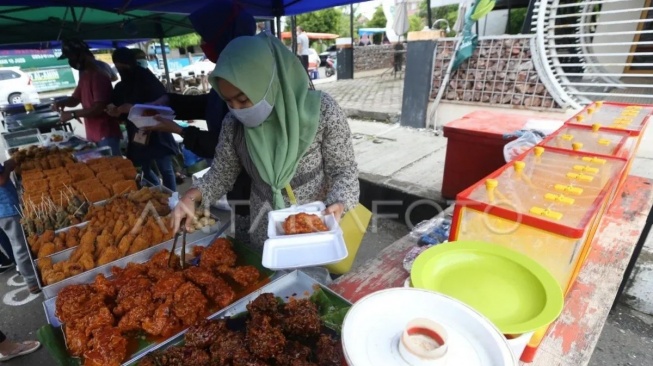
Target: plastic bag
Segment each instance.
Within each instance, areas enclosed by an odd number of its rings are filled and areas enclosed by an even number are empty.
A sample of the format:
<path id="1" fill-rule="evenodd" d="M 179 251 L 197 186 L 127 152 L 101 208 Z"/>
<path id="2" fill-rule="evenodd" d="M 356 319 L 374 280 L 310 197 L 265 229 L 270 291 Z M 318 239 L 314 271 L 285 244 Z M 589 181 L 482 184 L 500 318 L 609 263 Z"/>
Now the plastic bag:
<path id="1" fill-rule="evenodd" d="M 543 140 L 544 134 L 538 131 L 529 130 L 525 131 L 518 131 L 514 134 L 504 136 L 504 138 L 509 137 L 515 136 L 519 136 L 518 138 L 508 143 L 504 147 L 504 158 L 506 162 L 510 162 L 526 151 L 530 149 L 535 146 Z"/>

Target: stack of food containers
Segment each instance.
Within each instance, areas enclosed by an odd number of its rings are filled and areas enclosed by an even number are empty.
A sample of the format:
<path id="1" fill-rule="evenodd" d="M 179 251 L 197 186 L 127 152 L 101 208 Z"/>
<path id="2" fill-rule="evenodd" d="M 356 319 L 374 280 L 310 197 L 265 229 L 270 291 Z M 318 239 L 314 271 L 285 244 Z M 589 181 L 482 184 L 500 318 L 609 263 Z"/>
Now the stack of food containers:
<path id="1" fill-rule="evenodd" d="M 617 193 L 621 188 L 625 180 L 629 173 L 643 135 L 646 129 L 649 118 L 653 113 L 653 106 L 639 105 L 630 105 L 617 103 L 601 102 L 596 102 L 583 110 L 566 122 L 570 126 L 590 126 L 595 130 L 617 132 L 628 135 L 625 142 L 620 150 L 614 155 L 627 159 L 628 163 L 621 178 L 617 188 Z"/>
<path id="2" fill-rule="evenodd" d="M 586 244 L 590 242 L 591 228 L 598 217 L 604 201 L 625 166 L 625 160 L 568 151 L 538 147 L 521 156 L 518 160 L 505 166 L 460 194 L 456 204 L 450 240 L 480 240 L 514 249 L 536 260 L 551 272 L 564 290 L 569 287 Z"/>
<path id="3" fill-rule="evenodd" d="M 602 216 L 625 182 L 650 116 L 653 115 L 653 106 L 630 105 L 597 101 L 567 121 L 565 125 L 533 149 L 458 195 L 455 210 L 450 240 L 482 240 L 511 248 L 532 257 L 551 272 L 566 292 L 570 289 L 587 255 Z M 522 360 L 529 363 L 547 331 L 544 327 L 535 333 L 522 356 Z"/>

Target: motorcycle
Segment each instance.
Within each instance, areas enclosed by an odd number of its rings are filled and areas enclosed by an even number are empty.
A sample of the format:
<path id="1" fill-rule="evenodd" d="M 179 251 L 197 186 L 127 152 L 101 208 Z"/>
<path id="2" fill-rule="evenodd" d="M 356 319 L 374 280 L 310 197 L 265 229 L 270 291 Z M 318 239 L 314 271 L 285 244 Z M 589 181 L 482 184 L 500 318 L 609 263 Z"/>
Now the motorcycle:
<path id="1" fill-rule="evenodd" d="M 328 56 L 326 60 L 326 62 L 325 73 L 326 77 L 330 77 L 336 74 L 336 60 L 332 56 Z"/>

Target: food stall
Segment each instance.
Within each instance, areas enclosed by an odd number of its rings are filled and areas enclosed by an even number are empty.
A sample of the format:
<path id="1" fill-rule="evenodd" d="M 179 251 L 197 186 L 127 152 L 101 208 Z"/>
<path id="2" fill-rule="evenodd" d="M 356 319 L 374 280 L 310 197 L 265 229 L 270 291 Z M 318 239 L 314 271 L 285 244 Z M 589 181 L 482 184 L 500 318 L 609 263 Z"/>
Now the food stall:
<path id="1" fill-rule="evenodd" d="M 616 283 L 593 285 L 598 271 L 623 271 L 629 255 L 626 235 L 615 234 L 611 225 L 633 233 L 645 220 L 641 215 L 625 220 L 617 215 L 624 210 L 640 212 L 637 207 L 653 204 L 653 197 L 639 188 L 646 182 L 627 176 L 652 107 L 597 103 L 580 112 L 539 144 L 460 193 L 455 204 L 438 217 L 418 227 L 413 234 L 383 250 L 377 258 L 327 286 L 300 270 L 304 267 L 328 266 L 343 262 L 352 252 L 337 221 L 321 214 L 325 206 L 318 202 L 269 213 L 268 237 L 262 257 L 224 234 L 230 222 L 230 213 L 216 209 L 198 210 L 193 232 L 184 233 L 184 246 L 165 224 L 173 203 L 172 192 L 136 180 L 136 170 L 128 159 L 110 156 L 107 149 L 74 150 L 62 141 L 35 140 L 19 144 L 10 152 L 18 163 L 15 178 L 21 195 L 24 232 L 44 299 L 43 308 L 48 322 L 37 334 L 57 363 L 81 365 L 159 365 L 162 359 L 177 361 L 219 359 L 227 363 L 236 359 L 265 362 L 282 354 L 293 354 L 308 363 L 364 365 L 392 358 L 397 365 L 411 364 L 422 356 L 454 363 L 468 361 L 480 365 L 516 365 L 519 361 L 547 365 L 560 337 L 568 337 L 575 321 L 592 330 L 599 321 L 578 310 L 578 301 L 603 302 Z M 567 352 L 556 358 L 584 362 L 588 351 L 578 349 L 573 357 Z M 418 346 L 417 336 L 433 347 L 428 352 Z M 538 357 L 537 348 L 547 348 L 546 356 Z M 622 264 L 605 265 L 606 257 Z M 360 345 L 363 333 L 372 340 Z M 381 324 L 374 320 L 380 317 L 388 319 Z M 641 199 L 627 198 L 640 193 Z"/>

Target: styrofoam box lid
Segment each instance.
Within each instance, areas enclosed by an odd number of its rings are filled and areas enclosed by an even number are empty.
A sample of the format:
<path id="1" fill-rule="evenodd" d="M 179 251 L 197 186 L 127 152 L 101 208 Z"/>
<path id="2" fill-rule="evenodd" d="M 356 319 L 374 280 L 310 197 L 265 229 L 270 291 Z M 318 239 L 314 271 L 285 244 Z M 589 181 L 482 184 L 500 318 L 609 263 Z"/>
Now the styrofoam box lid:
<path id="1" fill-rule="evenodd" d="M 171 120 L 175 118 L 175 113 L 171 108 L 164 106 L 159 106 L 136 104 L 131 109 L 128 118 L 131 121 L 139 128 L 157 125 L 159 122 L 155 120 L 153 116 L 147 117 L 142 115 L 143 111 L 150 109 L 158 111 L 160 116 Z"/>
<path id="2" fill-rule="evenodd" d="M 324 233 L 320 234 L 296 235 L 269 239 L 265 241 L 263 250 L 262 263 L 263 266 L 272 270 L 279 270 L 299 268 L 321 266 L 342 261 L 349 255 L 341 232 L 338 233 Z"/>

